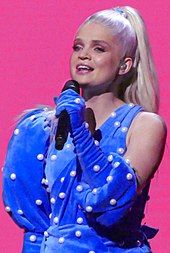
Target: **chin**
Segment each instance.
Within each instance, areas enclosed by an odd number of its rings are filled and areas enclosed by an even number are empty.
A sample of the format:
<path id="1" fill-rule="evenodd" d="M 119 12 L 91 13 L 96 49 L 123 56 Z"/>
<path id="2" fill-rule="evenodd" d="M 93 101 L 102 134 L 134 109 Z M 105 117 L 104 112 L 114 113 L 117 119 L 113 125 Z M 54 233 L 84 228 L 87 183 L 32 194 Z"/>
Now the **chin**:
<path id="1" fill-rule="evenodd" d="M 85 78 L 74 76 L 71 77 L 71 78 L 76 81 L 81 85 L 79 86 L 84 86 L 90 84 L 90 80 L 88 80 Z"/>

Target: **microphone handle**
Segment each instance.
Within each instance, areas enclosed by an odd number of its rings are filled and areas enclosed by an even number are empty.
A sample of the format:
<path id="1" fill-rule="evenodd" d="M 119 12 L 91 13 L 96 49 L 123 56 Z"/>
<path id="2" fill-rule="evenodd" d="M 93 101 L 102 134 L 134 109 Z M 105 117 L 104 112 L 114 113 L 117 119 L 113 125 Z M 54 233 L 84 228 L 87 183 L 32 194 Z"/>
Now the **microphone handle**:
<path id="1" fill-rule="evenodd" d="M 70 118 L 66 110 L 65 110 L 61 112 L 59 116 L 57 130 L 55 137 L 55 148 L 58 150 L 62 150 L 64 145 L 67 140 L 68 135 L 70 128 Z M 66 82 L 62 90 L 62 92 L 68 89 L 72 89 L 73 90 L 79 94 L 80 94 L 80 90 L 79 83 L 76 81 L 74 80 L 70 80 Z"/>
<path id="2" fill-rule="evenodd" d="M 70 119 L 68 114 L 66 110 L 65 110 L 60 113 L 58 121 L 58 125 L 56 134 L 55 139 L 55 148 L 58 150 L 62 150 L 64 145 L 67 140 L 70 126 Z M 63 127 L 60 127 L 61 126 Z"/>

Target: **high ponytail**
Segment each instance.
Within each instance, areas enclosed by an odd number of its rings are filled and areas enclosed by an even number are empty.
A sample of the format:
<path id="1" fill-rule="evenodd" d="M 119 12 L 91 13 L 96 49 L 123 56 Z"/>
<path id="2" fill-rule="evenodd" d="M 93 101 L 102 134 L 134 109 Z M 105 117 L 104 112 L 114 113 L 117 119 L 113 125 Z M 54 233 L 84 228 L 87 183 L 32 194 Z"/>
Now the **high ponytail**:
<path id="1" fill-rule="evenodd" d="M 133 102 L 141 105 L 148 111 L 153 112 L 157 112 L 159 107 L 159 94 L 158 83 L 155 69 L 152 56 L 147 34 L 144 22 L 139 13 L 134 9 L 130 7 L 126 6 L 121 8 L 126 14 L 126 18 L 128 19 L 136 34 L 137 41 L 137 45 L 134 62 L 134 68 L 136 68 L 136 74 L 137 72 L 136 78 L 127 88 L 124 94 L 125 101 L 129 102 Z"/>
<path id="2" fill-rule="evenodd" d="M 130 7 L 127 6 L 123 7 L 118 7 L 111 9 L 100 11 L 88 17 L 82 25 L 86 23 L 90 23 L 97 22 L 109 28 L 112 32 L 113 36 L 117 37 L 122 47 L 122 58 L 131 57 L 133 61 L 133 65 L 129 73 L 124 75 L 123 82 L 121 78 L 121 83 L 116 82 L 119 83 L 117 93 L 118 98 L 123 100 L 128 103 L 130 102 L 132 103 L 141 105 L 146 111 L 153 112 L 157 112 L 159 105 L 159 95 L 158 84 L 156 74 L 152 57 L 150 47 L 146 30 L 144 22 L 139 13 L 134 9 Z"/>

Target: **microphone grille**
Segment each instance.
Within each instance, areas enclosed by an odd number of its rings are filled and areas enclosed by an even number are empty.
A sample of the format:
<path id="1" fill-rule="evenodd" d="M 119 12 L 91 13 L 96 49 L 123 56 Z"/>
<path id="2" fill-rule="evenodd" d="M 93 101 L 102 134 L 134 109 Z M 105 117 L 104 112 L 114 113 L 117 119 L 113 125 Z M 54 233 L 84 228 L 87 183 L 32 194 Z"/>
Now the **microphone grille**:
<path id="1" fill-rule="evenodd" d="M 72 89 L 73 90 L 79 94 L 80 94 L 80 90 L 79 83 L 77 81 L 73 80 L 70 80 L 66 82 L 62 90 L 62 92 L 68 89 Z"/>

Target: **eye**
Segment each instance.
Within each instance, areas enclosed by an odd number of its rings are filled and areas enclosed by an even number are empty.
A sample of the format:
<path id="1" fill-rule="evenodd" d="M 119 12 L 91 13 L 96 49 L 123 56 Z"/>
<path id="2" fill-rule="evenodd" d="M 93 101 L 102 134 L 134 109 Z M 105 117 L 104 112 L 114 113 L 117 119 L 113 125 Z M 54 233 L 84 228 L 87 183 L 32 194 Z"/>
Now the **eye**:
<path id="1" fill-rule="evenodd" d="M 72 47 L 74 51 L 78 51 L 83 48 L 82 47 L 82 46 L 78 44 L 74 44 L 76 45 L 72 45 L 74 46 Z"/>
<path id="2" fill-rule="evenodd" d="M 97 47 L 94 48 L 95 51 L 100 52 L 105 52 L 106 50 L 102 47 L 97 46 Z"/>

